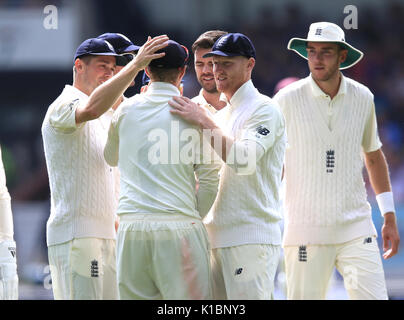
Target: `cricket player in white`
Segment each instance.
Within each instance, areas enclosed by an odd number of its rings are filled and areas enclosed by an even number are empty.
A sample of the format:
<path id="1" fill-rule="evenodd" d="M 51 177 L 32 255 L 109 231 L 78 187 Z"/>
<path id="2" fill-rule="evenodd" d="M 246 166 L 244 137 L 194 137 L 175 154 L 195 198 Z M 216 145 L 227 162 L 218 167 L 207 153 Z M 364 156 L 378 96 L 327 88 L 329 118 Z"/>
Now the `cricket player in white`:
<path id="1" fill-rule="evenodd" d="M 284 119 L 276 104 L 270 98 L 259 93 L 251 81 L 251 73 L 255 64 L 255 50 L 250 40 L 244 35 L 237 33 L 230 33 L 218 39 L 205 57 L 213 56 L 213 71 L 217 87 L 228 106 L 216 113 L 215 118 L 221 127 L 215 122 L 206 110 L 185 97 L 175 98 L 169 103 L 173 108 L 172 112 L 201 127 L 208 136 L 212 136 L 211 143 L 225 163 L 221 170 L 218 196 L 211 210 L 212 220 L 206 223 L 212 247 L 212 269 L 214 280 L 214 299 L 273 299 L 274 279 L 280 253 L 281 233 L 279 222 L 281 218 L 279 192 L 286 141 Z"/>
<path id="2" fill-rule="evenodd" d="M 118 165 L 121 175 L 121 190 L 118 211 L 120 218 L 117 241 L 117 273 L 120 299 L 212 299 L 208 238 L 202 219 L 210 208 L 216 196 L 219 181 L 218 172 L 221 164 L 204 164 L 202 135 L 196 127 L 171 114 L 168 102 L 173 96 L 180 96 L 179 86 L 185 73 L 188 54 L 187 49 L 171 39 L 168 46 L 162 49 L 166 56 L 151 62 L 146 71 L 151 80 L 146 92 L 130 98 L 120 106 L 113 118 L 104 152 L 106 161 L 113 166 Z M 199 190 L 195 192 L 195 174 L 199 181 Z"/>
<path id="3" fill-rule="evenodd" d="M 344 278 L 345 286 L 350 299 L 388 299 L 382 263 L 376 239 L 377 232 L 372 221 L 371 212 L 362 175 L 364 160 L 384 221 L 382 231 L 384 258 L 388 259 L 397 253 L 399 238 L 387 165 L 378 135 L 373 96 L 367 87 L 343 75 L 340 70 L 351 67 L 361 59 L 364 54 L 345 42 L 344 32 L 339 26 L 327 22 L 311 23 L 307 39 L 292 38 L 287 47 L 308 60 L 310 75 L 306 78 L 293 83 L 278 92 L 274 98 L 279 104 L 285 116 L 288 135 L 288 146 L 286 154 L 285 171 L 286 184 L 284 249 L 288 292 L 288 299 L 325 299 L 330 278 L 335 266 Z"/>
<path id="4" fill-rule="evenodd" d="M 203 57 L 206 53 L 210 52 L 212 47 L 216 40 L 227 33 L 227 32 L 219 30 L 211 30 L 213 31 L 208 31 L 200 35 L 196 41 L 192 44 L 192 51 L 194 55 L 194 68 L 197 80 L 202 87 L 198 95 L 193 98 L 192 101 L 205 107 L 213 114 L 222 109 L 227 105 L 223 100 L 220 100 L 221 93 L 217 89 L 213 72 L 213 61 L 212 57 Z"/>
<path id="5" fill-rule="evenodd" d="M 117 55 L 110 44 L 105 40 L 93 38 L 85 41 L 78 47 L 75 57 L 74 81 L 72 86 L 67 85 L 62 93 L 48 109 L 42 127 L 42 131 L 51 192 L 51 212 L 47 225 L 47 243 L 53 290 L 55 299 L 117 299 L 115 240 L 116 235 L 114 230 L 116 201 L 114 190 L 114 174 L 103 158 L 103 150 L 107 136 L 108 128 L 100 118 L 123 94 L 122 83 L 127 84 L 126 89 L 139 71 L 152 59 L 162 55 L 153 53 L 162 47 L 168 38 L 164 36 L 148 40 L 132 63 L 131 72 L 120 71 L 120 78 L 113 79 Z"/>
<path id="6" fill-rule="evenodd" d="M 13 230 L 13 220 L 11 206 L 11 199 L 6 184 L 6 178 L 2 160 L 1 147 L 0 150 L 0 300 L 18 300 L 18 281 L 16 257 L 16 244 L 13 238 L 14 231 Z"/>

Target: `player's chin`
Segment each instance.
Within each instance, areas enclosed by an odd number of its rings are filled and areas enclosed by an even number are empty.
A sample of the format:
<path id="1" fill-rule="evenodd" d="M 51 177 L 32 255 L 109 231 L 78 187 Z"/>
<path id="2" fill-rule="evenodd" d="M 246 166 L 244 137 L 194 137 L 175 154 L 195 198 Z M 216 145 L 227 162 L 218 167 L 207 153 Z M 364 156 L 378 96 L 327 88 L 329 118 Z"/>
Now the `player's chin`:
<path id="1" fill-rule="evenodd" d="M 330 77 L 329 77 L 328 73 L 324 72 L 325 71 L 322 71 L 318 72 L 312 72 L 312 76 L 314 80 L 321 81 L 325 81 L 329 80 Z"/>
<path id="2" fill-rule="evenodd" d="M 229 86 L 228 85 L 226 81 L 218 81 L 218 83 L 216 85 L 217 90 L 221 92 L 225 92 Z"/>
<path id="3" fill-rule="evenodd" d="M 203 87 L 204 90 L 210 93 L 216 93 L 217 91 L 216 83 L 213 80 L 213 83 L 203 83 L 202 87 Z"/>

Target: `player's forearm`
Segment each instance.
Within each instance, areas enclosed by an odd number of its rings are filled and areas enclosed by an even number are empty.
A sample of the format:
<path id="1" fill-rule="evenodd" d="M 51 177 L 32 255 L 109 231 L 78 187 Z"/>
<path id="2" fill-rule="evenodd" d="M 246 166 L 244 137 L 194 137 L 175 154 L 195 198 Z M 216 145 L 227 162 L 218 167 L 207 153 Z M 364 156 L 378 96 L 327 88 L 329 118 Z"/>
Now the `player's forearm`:
<path id="1" fill-rule="evenodd" d="M 76 123 L 79 123 L 95 119 L 99 117 L 115 104 L 122 96 L 125 91 L 129 86 L 140 70 L 141 70 L 134 59 L 117 74 L 107 81 L 102 84 L 94 90 L 83 110 L 77 110 L 80 112 L 76 112 Z"/>
<path id="2" fill-rule="evenodd" d="M 376 195 L 382 193 L 391 191 L 391 187 L 389 175 L 387 162 L 383 153 L 381 149 L 373 152 L 365 153 L 365 163 L 369 177 L 370 182 L 373 189 Z"/>

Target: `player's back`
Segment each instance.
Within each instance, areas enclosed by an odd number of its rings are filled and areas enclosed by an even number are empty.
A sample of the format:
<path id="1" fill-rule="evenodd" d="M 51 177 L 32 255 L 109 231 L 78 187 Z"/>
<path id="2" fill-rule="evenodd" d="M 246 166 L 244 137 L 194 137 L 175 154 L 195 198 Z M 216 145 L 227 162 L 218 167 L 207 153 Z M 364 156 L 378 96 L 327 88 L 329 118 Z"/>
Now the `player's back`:
<path id="1" fill-rule="evenodd" d="M 180 94 L 175 91 L 175 87 L 165 83 L 155 83 L 146 92 L 131 99 L 123 106 L 121 111 L 122 115 L 118 123 L 119 127 L 119 159 L 118 164 L 121 174 L 121 189 L 118 214 L 133 213 L 180 213 L 195 217 L 199 217 L 196 206 L 194 165 L 200 157 L 200 142 L 201 136 L 198 130 L 179 118 L 171 114 L 168 102 L 174 96 Z"/>

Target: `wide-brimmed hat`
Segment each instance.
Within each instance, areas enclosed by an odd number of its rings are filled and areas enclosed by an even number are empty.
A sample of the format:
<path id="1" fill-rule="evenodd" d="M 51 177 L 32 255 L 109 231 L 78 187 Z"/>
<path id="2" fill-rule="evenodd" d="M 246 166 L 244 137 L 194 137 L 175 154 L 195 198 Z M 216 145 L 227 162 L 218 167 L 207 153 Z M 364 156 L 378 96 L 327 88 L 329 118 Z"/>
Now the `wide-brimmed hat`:
<path id="1" fill-rule="evenodd" d="M 337 25 L 332 23 L 326 22 L 318 22 L 311 24 L 308 32 L 307 39 L 299 38 L 292 38 L 289 42 L 287 48 L 294 51 L 307 60 L 307 52 L 306 48 L 308 42 L 326 42 L 337 43 L 343 47 L 343 48 L 348 50 L 347 59 L 340 65 L 340 69 L 346 69 L 353 66 L 361 60 L 364 54 L 359 50 L 355 48 L 349 44 L 345 41 L 345 35 L 343 30 Z"/>

